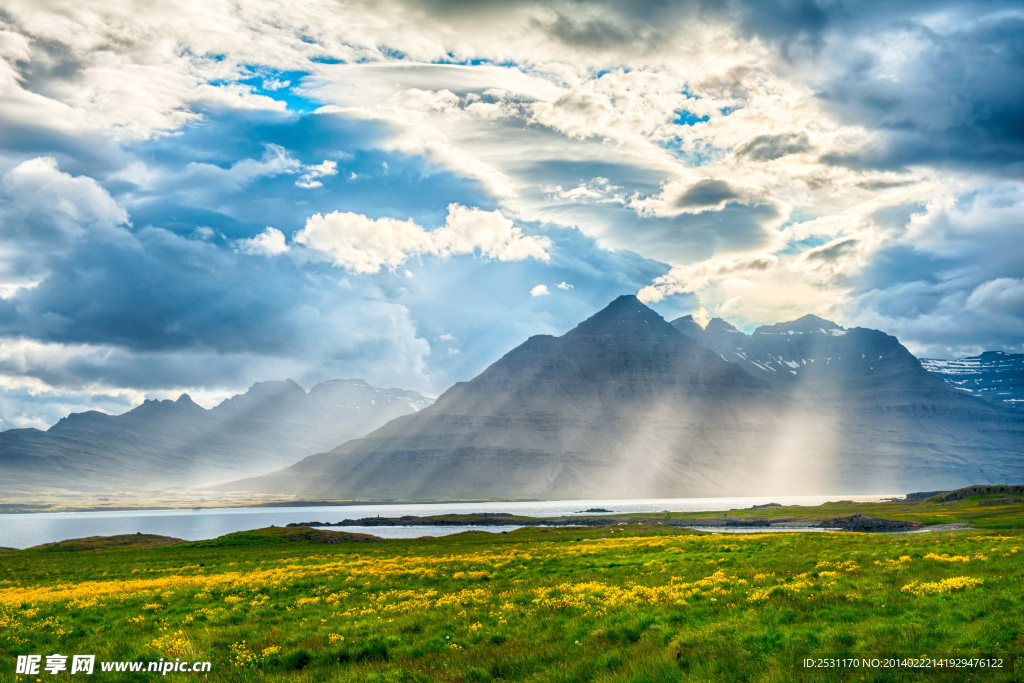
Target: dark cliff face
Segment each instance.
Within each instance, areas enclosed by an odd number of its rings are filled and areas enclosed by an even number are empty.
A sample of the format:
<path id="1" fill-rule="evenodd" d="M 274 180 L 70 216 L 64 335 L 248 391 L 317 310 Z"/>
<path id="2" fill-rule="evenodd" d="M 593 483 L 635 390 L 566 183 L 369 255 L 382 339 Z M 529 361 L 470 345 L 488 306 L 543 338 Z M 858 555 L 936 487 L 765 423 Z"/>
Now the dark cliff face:
<path id="1" fill-rule="evenodd" d="M 846 331 L 818 318 L 798 321 L 806 336 L 793 340 L 799 330 L 762 329 L 755 342 L 779 356 L 788 370 L 797 352 L 822 358 L 829 392 L 841 390 L 842 402 L 770 387 L 768 382 L 689 338 L 632 296 L 620 298 L 561 337 L 542 335 L 529 338 L 472 380 L 454 385 L 429 409 L 395 420 L 369 435 L 270 475 L 233 484 L 234 488 L 340 498 L 544 498 L 661 497 L 901 490 L 913 483 L 971 480 L 1019 471 L 1020 442 L 1007 450 L 1006 434 L 986 423 L 967 428 L 906 407 L 919 405 L 919 391 L 909 403 L 900 394 L 899 373 L 924 373 L 891 337 L 870 331 Z M 847 366 L 845 347 L 832 347 L 834 340 L 853 335 L 886 346 L 894 371 L 861 357 Z M 719 320 L 710 331 L 733 344 L 752 339 Z M 774 377 L 773 371 L 754 365 L 763 377 Z"/>

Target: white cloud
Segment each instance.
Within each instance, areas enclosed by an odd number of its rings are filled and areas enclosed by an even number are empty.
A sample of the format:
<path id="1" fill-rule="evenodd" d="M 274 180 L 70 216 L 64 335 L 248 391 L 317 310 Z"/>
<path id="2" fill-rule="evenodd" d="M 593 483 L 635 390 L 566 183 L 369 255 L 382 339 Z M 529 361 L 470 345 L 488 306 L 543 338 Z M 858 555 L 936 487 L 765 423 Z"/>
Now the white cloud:
<path id="1" fill-rule="evenodd" d="M 609 179 L 602 177 L 597 177 L 589 181 L 567 189 L 560 185 L 546 186 L 544 191 L 548 198 L 571 202 L 586 202 L 602 204 L 626 204 L 626 195 L 622 192 L 623 187 L 612 183 Z"/>
<path id="2" fill-rule="evenodd" d="M 967 300 L 966 306 L 976 312 L 982 314 L 1017 317 L 1024 317 L 1024 279 L 1018 278 L 999 278 L 983 283 L 973 290 Z"/>
<path id="3" fill-rule="evenodd" d="M 547 251 L 551 246 L 551 240 L 546 237 L 524 235 L 521 228 L 517 227 L 499 211 L 487 211 L 450 203 L 445 225 L 429 234 L 441 255 L 471 253 L 478 250 L 487 257 L 502 261 L 516 261 L 531 258 L 547 261 L 549 257 Z"/>
<path id="4" fill-rule="evenodd" d="M 546 296 L 550 294 L 550 293 L 546 285 L 538 284 L 530 290 L 531 297 L 535 297 Z"/>
<path id="5" fill-rule="evenodd" d="M 130 237 L 126 227 L 130 225 L 128 213 L 92 177 L 74 176 L 61 171 L 53 157 L 40 157 L 23 162 L 3 176 L 0 187 L 0 297 L 9 298 L 22 289 L 34 287 L 47 275 L 54 261 L 85 240 L 120 241 Z"/>
<path id="6" fill-rule="evenodd" d="M 782 256 L 767 254 L 730 257 L 715 257 L 684 266 L 675 267 L 638 292 L 638 298 L 647 303 L 655 303 L 669 296 L 679 294 L 696 294 L 712 315 L 729 319 L 735 324 L 774 322 L 793 319 L 811 313 L 834 319 L 838 317 L 851 287 L 832 283 L 827 287 L 822 285 L 832 273 L 824 275 L 804 266 L 798 256 Z"/>
<path id="7" fill-rule="evenodd" d="M 411 220 L 404 221 L 391 218 L 371 219 L 362 214 L 335 211 L 325 215 L 316 214 L 308 219 L 303 230 L 295 235 L 294 241 L 328 255 L 336 265 L 357 273 L 367 274 L 378 272 L 382 267 L 395 268 L 404 263 L 409 255 L 430 252 L 434 249 L 431 239 L 423 228 Z"/>
<path id="8" fill-rule="evenodd" d="M 311 71 L 292 91 L 330 104 L 321 113 L 383 122 L 389 132 L 381 148 L 427 159 L 459 175 L 479 181 L 498 200 L 505 216 L 578 227 L 604 244 L 660 259 L 666 238 L 620 218 L 624 203 L 645 217 L 673 217 L 721 210 L 731 199 L 706 183 L 721 181 L 741 195 L 732 199 L 748 207 L 771 201 L 783 219 L 792 205 L 811 217 L 842 211 L 863 197 L 851 189 L 881 173 L 848 171 L 820 161 L 825 155 L 860 150 L 871 138 L 861 127 L 837 123 L 815 97 L 814 79 L 775 53 L 773 47 L 731 25 L 732 15 L 673 7 L 654 25 L 609 6 L 575 7 L 570 14 L 555 6 L 518 4 L 458 14 L 390 1 L 341 7 L 324 0 L 286 7 L 277 2 L 225 5 L 186 0 L 168 7 L 115 1 L 77 6 L 15 0 L 6 7 L 19 31 L 0 43 L 8 87 L 0 111 L 5 120 L 42 121 L 53 129 L 147 136 L 169 132 L 201 117 L 193 103 L 281 110 L 285 105 L 238 81 L 260 79 L 266 93 L 285 87 L 276 72 Z M 337 169 L 292 162 L 282 173 L 300 173 L 296 185 L 313 189 Z M 245 182 L 244 173 L 259 170 L 243 166 L 229 170 L 198 169 L 189 182 Z M 63 68 L 35 69 L 35 80 L 23 78 L 16 64 L 55 65 Z M 882 56 L 893 51 L 889 40 L 863 49 Z M 596 49 L 586 36 L 604 30 L 608 41 Z M 579 174 L 575 167 L 601 166 L 601 176 Z M 431 63 L 454 59 L 475 64 Z"/>
<path id="9" fill-rule="evenodd" d="M 262 255 L 271 256 L 286 253 L 289 249 L 283 233 L 275 228 L 268 226 L 264 232 L 251 238 L 236 241 L 236 247 L 240 252 L 252 255 Z"/>
<path id="10" fill-rule="evenodd" d="M 323 177 L 336 175 L 338 173 L 337 162 L 330 160 L 325 160 L 322 164 L 307 166 L 305 168 L 305 173 L 296 181 L 295 185 L 305 188 L 312 188 L 321 187 L 323 183 L 316 179 Z"/>
<path id="11" fill-rule="evenodd" d="M 302 164 L 286 149 L 277 144 L 265 143 L 264 152 L 260 159 L 247 158 L 237 161 L 227 168 L 204 162 L 189 162 L 181 174 L 167 177 L 163 182 L 167 189 L 180 188 L 181 193 L 193 201 L 200 204 L 217 199 L 225 193 L 238 193 L 260 178 L 299 173 L 303 168 Z"/>
<path id="12" fill-rule="evenodd" d="M 329 256 L 335 264 L 357 273 L 376 273 L 383 267 L 393 269 L 403 264 L 410 255 L 432 254 L 444 257 L 478 251 L 484 256 L 502 261 L 514 261 L 532 258 L 548 261 L 551 242 L 547 237 L 526 235 L 498 211 L 488 211 L 450 204 L 445 226 L 429 232 L 413 221 L 390 218 L 371 219 L 361 214 L 335 211 L 325 215 L 317 214 L 309 218 L 303 230 L 296 234 L 295 241 Z"/>
<path id="13" fill-rule="evenodd" d="M 569 290 L 573 289 L 573 285 L 569 284 L 564 281 L 557 285 L 558 288 L 564 290 Z"/>
<path id="14" fill-rule="evenodd" d="M 129 224 L 127 212 L 94 179 L 84 176 L 76 177 L 60 171 L 56 160 L 52 157 L 40 157 L 23 162 L 3 177 L 2 190 L 10 199 L 4 208 L 8 217 L 5 227 L 5 236 L 11 236 L 11 230 L 19 230 L 12 222 L 11 215 L 33 220 L 35 227 L 29 232 L 19 233 L 19 237 L 43 239 L 48 242 L 57 237 L 60 241 L 82 237 L 89 232 L 120 232 L 120 226 Z M 48 231 L 40 235 L 39 223 L 45 215 Z"/>

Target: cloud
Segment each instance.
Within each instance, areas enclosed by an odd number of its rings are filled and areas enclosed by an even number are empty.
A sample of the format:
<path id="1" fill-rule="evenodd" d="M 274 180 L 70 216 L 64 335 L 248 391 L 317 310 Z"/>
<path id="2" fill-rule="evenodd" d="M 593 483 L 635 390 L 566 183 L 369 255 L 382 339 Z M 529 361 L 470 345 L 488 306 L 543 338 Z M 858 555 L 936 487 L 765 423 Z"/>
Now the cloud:
<path id="1" fill-rule="evenodd" d="M 360 274 L 376 273 L 383 267 L 394 269 L 404 263 L 410 255 L 434 254 L 442 257 L 479 252 L 484 256 L 500 261 L 515 261 L 529 258 L 548 260 L 551 241 L 548 237 L 526 235 L 499 211 L 486 211 L 451 203 L 445 225 L 433 231 L 427 231 L 413 221 L 389 218 L 371 219 L 362 214 L 335 212 L 325 215 L 317 214 L 309 218 L 304 229 L 295 235 L 295 241 L 330 257 L 334 264 Z"/>
<path id="2" fill-rule="evenodd" d="M 1020 346 L 1019 255 L 1024 147 L 1019 60 L 1020 14 L 1014 6 L 982 3 L 595 3 L 332 2 L 145 5 L 114 0 L 106 3 L 7 3 L 0 33 L 0 246 L 0 336 L 43 346 L 8 348 L 32 361 L 9 371 L 11 392 L 42 391 L 56 405 L 119 405 L 145 384 L 152 392 L 205 381 L 224 387 L 285 372 L 392 377 L 398 386 L 427 385 L 438 391 L 485 368 L 496 353 L 537 332 L 560 333 L 620 293 L 638 291 L 667 315 L 699 308 L 754 325 L 808 312 L 884 329 L 931 353 Z M 528 282 L 574 283 L 573 297 L 548 296 L 540 312 L 530 305 Z M 445 332 L 461 339 L 459 356 L 429 348 Z M 62 399 L 42 387 L 91 386 Z M 219 368 L 208 381 L 192 365 Z"/>
<path id="3" fill-rule="evenodd" d="M 445 225 L 431 234 L 440 255 L 473 253 L 477 249 L 485 256 L 501 261 L 515 261 L 531 258 L 545 261 L 549 259 L 548 249 L 553 245 L 548 237 L 526 235 L 499 211 L 487 211 L 453 204 L 448 206 L 448 215 Z"/>
<path id="4" fill-rule="evenodd" d="M 297 186 L 309 189 L 318 187 L 322 187 L 323 183 L 316 179 L 323 177 L 337 175 L 337 162 L 330 160 L 326 160 L 320 165 L 307 166 L 306 171 L 296 182 Z"/>
<path id="5" fill-rule="evenodd" d="M 812 147 L 809 139 L 806 133 L 785 133 L 773 135 L 759 135 L 742 144 L 735 152 L 738 157 L 744 157 L 756 161 L 770 161 L 786 156 L 810 151 Z"/>
<path id="6" fill-rule="evenodd" d="M 550 294 L 550 293 L 546 285 L 539 284 L 530 289 L 530 296 L 535 297 L 546 296 Z"/>
<path id="7" fill-rule="evenodd" d="M 571 202 L 588 202 L 602 204 L 626 204 L 626 197 L 621 186 L 612 184 L 608 178 L 596 177 L 589 181 L 568 189 L 560 185 L 548 186 L 543 189 L 548 198 Z"/>
<path id="8" fill-rule="evenodd" d="M 993 315 L 1001 317 L 1018 318 L 1024 317 L 1024 279 L 1018 278 L 998 278 L 984 283 L 973 290 L 965 303 L 968 309 L 984 315 Z"/>
<path id="9" fill-rule="evenodd" d="M 275 228 L 268 226 L 264 232 L 252 238 L 248 239 L 240 240 L 236 242 L 237 248 L 240 252 L 251 255 L 261 255 L 272 256 L 284 253 L 290 250 L 286 243 L 284 234 Z"/>
<path id="10" fill-rule="evenodd" d="M 23 162 L 3 176 L 2 189 L 7 198 L 4 208 L 6 218 L 4 237 L 22 240 L 37 240 L 41 243 L 57 246 L 67 245 L 88 235 L 121 233 L 121 227 L 129 223 L 126 211 L 93 178 L 77 177 L 60 171 L 57 161 L 52 157 L 40 157 Z"/>
<path id="11" fill-rule="evenodd" d="M 681 177 L 666 182 L 659 195 L 632 199 L 631 204 L 641 215 L 660 216 L 677 216 L 683 214 L 698 214 L 711 211 L 720 213 L 730 204 L 739 204 L 755 206 L 777 204 L 770 199 L 765 191 L 755 187 L 744 186 L 718 178 L 701 178 L 695 180 L 689 177 Z M 779 212 L 785 211 L 780 206 Z"/>
<path id="12" fill-rule="evenodd" d="M 564 290 L 569 290 L 573 289 L 573 285 L 567 283 L 563 281 L 557 285 L 558 288 Z"/>
<path id="13" fill-rule="evenodd" d="M 303 230 L 295 235 L 294 241 L 328 255 L 336 265 L 361 274 L 377 273 L 382 267 L 393 269 L 404 263 L 410 254 L 418 254 L 435 251 L 435 247 L 428 233 L 420 226 L 411 220 L 404 221 L 391 218 L 371 219 L 361 214 L 334 211 L 326 215 L 316 214 L 308 219 Z"/>
<path id="14" fill-rule="evenodd" d="M 815 21 L 805 21 L 776 3 L 746 3 L 742 6 L 743 24 L 750 33 L 779 42 L 797 74 L 815 89 L 828 111 L 846 121 L 856 122 L 878 132 L 872 145 L 825 157 L 829 162 L 857 167 L 902 168 L 917 164 L 962 168 L 969 166 L 1001 170 L 1019 177 L 1024 168 L 1019 161 L 1024 145 L 1024 133 L 1016 123 L 1024 114 L 1024 97 L 1019 88 L 1005 87 L 1024 78 L 1024 65 L 1006 55 L 1017 53 L 1024 17 L 1004 3 L 957 3 L 888 5 L 871 3 L 814 7 Z"/>
<path id="15" fill-rule="evenodd" d="M 126 229 L 130 224 L 127 213 L 93 178 L 70 175 L 61 171 L 53 157 L 40 157 L 23 162 L 5 174 L 0 182 L 0 257 L 0 297 L 9 298 L 23 288 L 36 286 L 47 275 L 55 260 L 68 253 L 85 240 L 122 241 L 129 235 Z"/>
<path id="16" fill-rule="evenodd" d="M 199 162 L 190 162 L 182 175 L 174 180 L 177 185 L 200 196 L 206 196 L 215 190 L 220 192 L 231 191 L 237 192 L 260 178 L 300 172 L 302 165 L 283 147 L 273 143 L 265 143 L 263 156 L 258 160 L 250 158 L 235 161 L 227 169 L 214 164 Z"/>

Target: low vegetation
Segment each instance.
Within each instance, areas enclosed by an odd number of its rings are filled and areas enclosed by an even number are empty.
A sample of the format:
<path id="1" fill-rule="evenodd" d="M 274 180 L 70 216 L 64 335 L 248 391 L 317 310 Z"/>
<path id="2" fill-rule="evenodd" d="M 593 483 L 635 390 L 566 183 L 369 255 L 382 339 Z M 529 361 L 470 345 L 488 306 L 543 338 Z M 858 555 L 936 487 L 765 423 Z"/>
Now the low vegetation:
<path id="1" fill-rule="evenodd" d="M 978 526 L 960 531 L 906 534 L 808 533 L 776 534 L 703 534 L 651 520 L 591 528 L 528 528 L 505 534 L 474 532 L 433 539 L 379 541 L 370 536 L 304 528 L 269 528 L 196 543 L 143 547 L 124 546 L 60 553 L 44 548 L 13 552 L 0 561 L 0 681 L 37 679 L 14 674 L 15 654 L 95 654 L 98 661 L 209 660 L 213 681 L 773 681 L 1017 681 L 1024 672 L 1024 531 L 1023 504 L 982 505 L 985 495 L 962 500 L 876 507 L 845 504 L 803 511 L 818 519 L 856 513 L 944 522 L 971 520 Z M 804 658 L 894 657 L 939 659 L 975 657 L 1002 659 L 1001 669 L 920 668 L 803 668 Z M 794 516 L 794 511 L 768 509 L 750 514 Z"/>

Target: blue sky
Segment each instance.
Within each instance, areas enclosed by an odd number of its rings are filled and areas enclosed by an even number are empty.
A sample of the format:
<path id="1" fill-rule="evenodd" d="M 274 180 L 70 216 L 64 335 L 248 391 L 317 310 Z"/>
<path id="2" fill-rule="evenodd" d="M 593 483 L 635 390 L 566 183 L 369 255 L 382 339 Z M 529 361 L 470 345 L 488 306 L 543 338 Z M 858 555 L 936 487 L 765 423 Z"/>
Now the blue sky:
<path id="1" fill-rule="evenodd" d="M 1024 90 L 1010 86 L 1024 78 L 1024 12 L 1018 3 L 651 2 L 337 3 L 67 3 L 11 0 L 0 20 L 0 427 L 47 426 L 69 412 L 90 409 L 123 412 L 147 397 L 168 397 L 186 391 L 208 406 L 261 380 L 291 377 L 305 386 L 343 376 L 438 394 L 456 381 L 468 379 L 532 334 L 560 334 L 622 293 L 635 293 L 665 316 L 723 317 L 745 329 L 811 314 L 893 333 L 920 356 L 955 357 L 991 349 L 1024 352 L 1024 261 L 1019 243 L 1024 213 Z"/>

